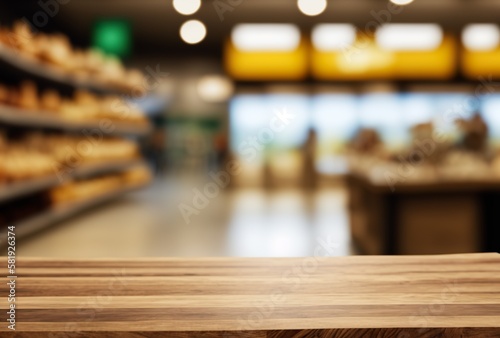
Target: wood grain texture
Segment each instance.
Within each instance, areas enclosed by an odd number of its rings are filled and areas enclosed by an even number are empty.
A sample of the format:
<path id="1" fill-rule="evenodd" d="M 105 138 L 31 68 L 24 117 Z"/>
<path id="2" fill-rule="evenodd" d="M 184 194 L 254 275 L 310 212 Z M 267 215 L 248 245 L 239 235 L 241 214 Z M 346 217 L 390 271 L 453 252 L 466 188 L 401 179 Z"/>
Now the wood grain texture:
<path id="1" fill-rule="evenodd" d="M 2 283 L 1 291 L 5 296 L 1 304 L 4 324 L 0 327 L 0 337 L 170 337 L 174 338 L 207 337 L 289 338 L 358 337 L 500 337 L 500 254 L 471 254 L 434 256 L 381 256 L 285 258 L 165 258 L 118 260 L 64 260 L 19 258 L 17 264 L 16 301 L 16 332 L 8 331 L 5 312 L 8 308 L 6 283 Z M 3 272 L 7 276 L 5 256 Z"/>

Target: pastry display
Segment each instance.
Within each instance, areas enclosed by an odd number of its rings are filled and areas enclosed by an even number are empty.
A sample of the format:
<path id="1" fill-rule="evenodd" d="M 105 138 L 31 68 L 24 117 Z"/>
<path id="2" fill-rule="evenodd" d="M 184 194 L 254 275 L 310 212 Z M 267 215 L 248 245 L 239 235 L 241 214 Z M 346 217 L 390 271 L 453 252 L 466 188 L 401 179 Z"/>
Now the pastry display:
<path id="1" fill-rule="evenodd" d="M 135 142 L 118 138 L 103 138 L 99 141 L 91 140 L 86 137 L 39 133 L 29 133 L 20 138 L 9 139 L 0 133 L 0 184 L 32 179 L 56 174 L 60 168 L 69 166 L 73 167 L 81 165 L 124 160 L 132 160 L 139 157 L 139 151 L 138 146 Z"/>
<path id="2" fill-rule="evenodd" d="M 119 175 L 109 175 L 101 177 L 86 180 L 70 182 L 71 183 L 64 184 L 55 188 L 50 191 L 52 203 L 57 205 L 65 203 L 70 203 L 90 199 L 121 188 L 122 181 Z"/>
<path id="3" fill-rule="evenodd" d="M 101 84 L 122 90 L 132 91 L 136 93 L 145 91 L 144 85 L 145 81 L 144 76 L 138 70 L 126 70 L 121 61 L 114 57 L 108 56 L 97 50 L 79 50 L 73 47 L 67 37 L 62 34 L 48 34 L 40 32 L 34 33 L 26 22 L 20 21 L 14 24 L 12 28 L 0 28 L 0 44 L 19 53 L 23 57 L 33 62 L 40 62 L 44 67 L 49 66 L 55 71 L 78 80 L 91 80 Z"/>
<path id="4" fill-rule="evenodd" d="M 138 166 L 133 168 L 122 173 L 122 178 L 127 186 L 135 186 L 142 185 L 151 181 L 152 179 L 152 174 L 150 169 L 144 166 Z"/>
<path id="5" fill-rule="evenodd" d="M 375 130 L 364 129 L 359 132 L 350 144 L 350 152 L 349 164 L 351 172 L 370 178 L 376 177 L 378 181 L 385 182 L 391 179 L 399 182 L 414 183 L 444 180 L 482 180 L 500 176 L 500 154 L 492 157 L 488 141 L 488 127 L 479 113 L 475 113 L 468 119 L 456 119 L 455 123 L 456 129 L 448 132 L 456 137 L 445 137 L 442 131 L 436 130 L 432 122 L 418 124 L 410 128 L 411 142 L 403 149 L 392 151 L 383 143 Z"/>
<path id="6" fill-rule="evenodd" d="M 62 99 L 58 92 L 54 90 L 48 90 L 43 92 L 40 96 L 40 109 L 47 112 L 58 113 L 60 110 L 62 103 Z"/>
<path id="7" fill-rule="evenodd" d="M 3 226 L 23 221 L 58 206 L 62 206 L 77 202 L 84 202 L 103 195 L 126 188 L 131 188 L 146 184 L 151 181 L 151 172 L 146 166 L 137 166 L 123 172 L 105 175 L 93 178 L 69 182 L 54 188 L 0 204 L 0 226 Z"/>
<path id="8" fill-rule="evenodd" d="M 140 154 L 138 145 L 134 142 L 126 139 L 116 138 L 106 138 L 96 141 L 83 137 L 54 135 L 46 137 L 42 142 L 59 164 L 64 165 L 69 161 L 78 161 L 78 163 L 91 163 L 134 159 L 138 158 Z"/>
<path id="9" fill-rule="evenodd" d="M 142 185 L 151 182 L 151 172 L 147 167 L 139 166 L 120 173 L 110 174 L 90 179 L 73 181 L 54 188 L 50 190 L 50 194 L 53 205 L 58 205 L 75 202 L 88 200 L 120 189 Z"/>
<path id="10" fill-rule="evenodd" d="M 139 162 L 141 156 L 137 140 L 109 136 L 116 128 L 117 132 L 142 133 L 150 123 L 142 109 L 128 100 L 144 94 L 147 84 L 144 74 L 137 70 L 126 70 L 119 59 L 105 55 L 97 50 L 83 50 L 74 48 L 68 38 L 62 34 L 47 34 L 39 31 L 35 32 L 24 22 L 17 22 L 10 28 L 0 27 L 0 56 L 6 65 L 23 69 L 24 72 L 14 72 L 3 79 L 6 83 L 0 85 L 0 225 L 11 225 L 33 218 L 37 221 L 40 215 L 41 222 L 50 222 L 54 206 L 62 205 L 72 212 L 69 203 L 81 201 L 85 204 L 99 203 L 95 198 L 101 196 L 115 197 L 128 188 L 141 187 L 152 179 L 148 167 L 139 166 L 123 171 L 133 163 Z M 66 88 L 58 87 L 59 91 L 47 87 L 48 83 L 61 82 Z M 127 94 L 122 96 L 107 94 L 111 92 Z M 50 81 L 34 82 L 43 77 Z"/>
<path id="11" fill-rule="evenodd" d="M 115 122 L 120 123 L 147 124 L 148 121 L 143 111 L 117 96 L 107 96 L 101 97 L 84 90 L 76 90 L 73 96 L 68 98 L 61 96 L 57 91 L 51 90 L 39 91 L 35 83 L 30 81 L 24 81 L 17 87 L 9 87 L 0 85 L 0 104 L 8 105 L 17 108 L 28 110 L 33 114 L 49 114 L 60 117 L 62 119 L 75 122 L 98 122 L 103 119 L 109 119 Z"/>
<path id="12" fill-rule="evenodd" d="M 17 98 L 17 104 L 20 108 L 30 110 L 37 110 L 39 107 L 39 103 L 36 85 L 32 81 L 28 81 L 21 83 L 19 90 L 19 95 Z"/>

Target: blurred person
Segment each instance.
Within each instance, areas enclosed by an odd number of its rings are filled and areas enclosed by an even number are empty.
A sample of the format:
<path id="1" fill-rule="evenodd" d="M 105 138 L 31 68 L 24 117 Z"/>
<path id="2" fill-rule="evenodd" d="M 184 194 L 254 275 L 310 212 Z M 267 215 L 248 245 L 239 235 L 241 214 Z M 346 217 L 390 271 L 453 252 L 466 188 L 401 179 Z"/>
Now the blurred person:
<path id="1" fill-rule="evenodd" d="M 166 140 L 166 133 L 164 128 L 155 128 L 153 132 L 149 136 L 145 142 L 144 147 L 144 151 L 146 156 L 153 167 L 155 171 L 155 174 L 160 175 L 164 173 L 165 169 L 165 162 Z"/>
<path id="2" fill-rule="evenodd" d="M 459 145 L 464 149 L 470 151 L 478 152 L 482 152 L 486 149 L 488 141 L 488 127 L 479 112 L 475 112 L 473 116 L 469 119 L 458 119 L 456 123 L 460 129 L 463 134 L 462 139 Z"/>
<path id="3" fill-rule="evenodd" d="M 302 147 L 303 159 L 303 175 L 302 179 L 303 187 L 307 190 L 314 190 L 317 186 L 317 177 L 318 175 L 316 170 L 315 163 L 317 144 L 317 135 L 314 129 L 310 128 L 308 134 L 306 141 Z"/>
<path id="4" fill-rule="evenodd" d="M 218 169 L 223 169 L 225 168 L 225 164 L 227 161 L 228 154 L 229 150 L 228 149 L 228 144 L 227 137 L 223 132 L 216 134 L 213 140 L 214 145 L 214 149 L 216 157 L 216 165 Z"/>

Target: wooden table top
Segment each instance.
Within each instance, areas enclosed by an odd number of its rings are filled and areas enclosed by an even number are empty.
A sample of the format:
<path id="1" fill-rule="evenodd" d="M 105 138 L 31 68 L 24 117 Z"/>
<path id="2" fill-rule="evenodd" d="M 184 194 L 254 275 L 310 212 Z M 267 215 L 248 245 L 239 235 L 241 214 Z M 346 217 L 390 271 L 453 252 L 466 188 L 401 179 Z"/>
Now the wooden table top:
<path id="1" fill-rule="evenodd" d="M 209 337 L 289 338 L 294 337 L 443 337 L 500 337 L 500 254 L 481 254 L 432 256 L 375 256 L 288 258 L 163 258 L 121 260 L 66 260 L 18 258 L 16 286 L 16 331 L 8 330 L 5 312 L 9 307 L 7 300 L 9 290 L 3 282 L 2 322 L 0 336 L 31 337 L 170 337 L 174 338 Z M 5 258 L 4 276 L 8 276 Z"/>

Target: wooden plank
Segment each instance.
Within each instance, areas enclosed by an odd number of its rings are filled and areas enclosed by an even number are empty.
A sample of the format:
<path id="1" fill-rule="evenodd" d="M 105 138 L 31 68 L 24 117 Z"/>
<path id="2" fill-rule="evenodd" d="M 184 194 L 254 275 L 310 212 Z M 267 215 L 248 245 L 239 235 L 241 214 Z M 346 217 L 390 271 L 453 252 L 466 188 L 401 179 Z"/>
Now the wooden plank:
<path id="1" fill-rule="evenodd" d="M 178 258 L 69 260 L 63 259 L 18 258 L 16 289 L 16 332 L 8 330 L 6 322 L 0 329 L 0 336 L 31 337 L 70 337 L 74 336 L 97 337 L 147 337 L 151 336 L 176 337 L 258 337 L 358 337 L 362 336 L 393 337 L 453 337 L 457 336 L 500 337 L 500 254 L 478 254 L 423 256 L 383 256 L 280 258 Z M 8 294 L 7 283 L 1 283 L 0 292 Z M 0 301 L 0 309 L 5 312 L 10 304 Z M 4 276 L 8 276 L 4 257 Z"/>

